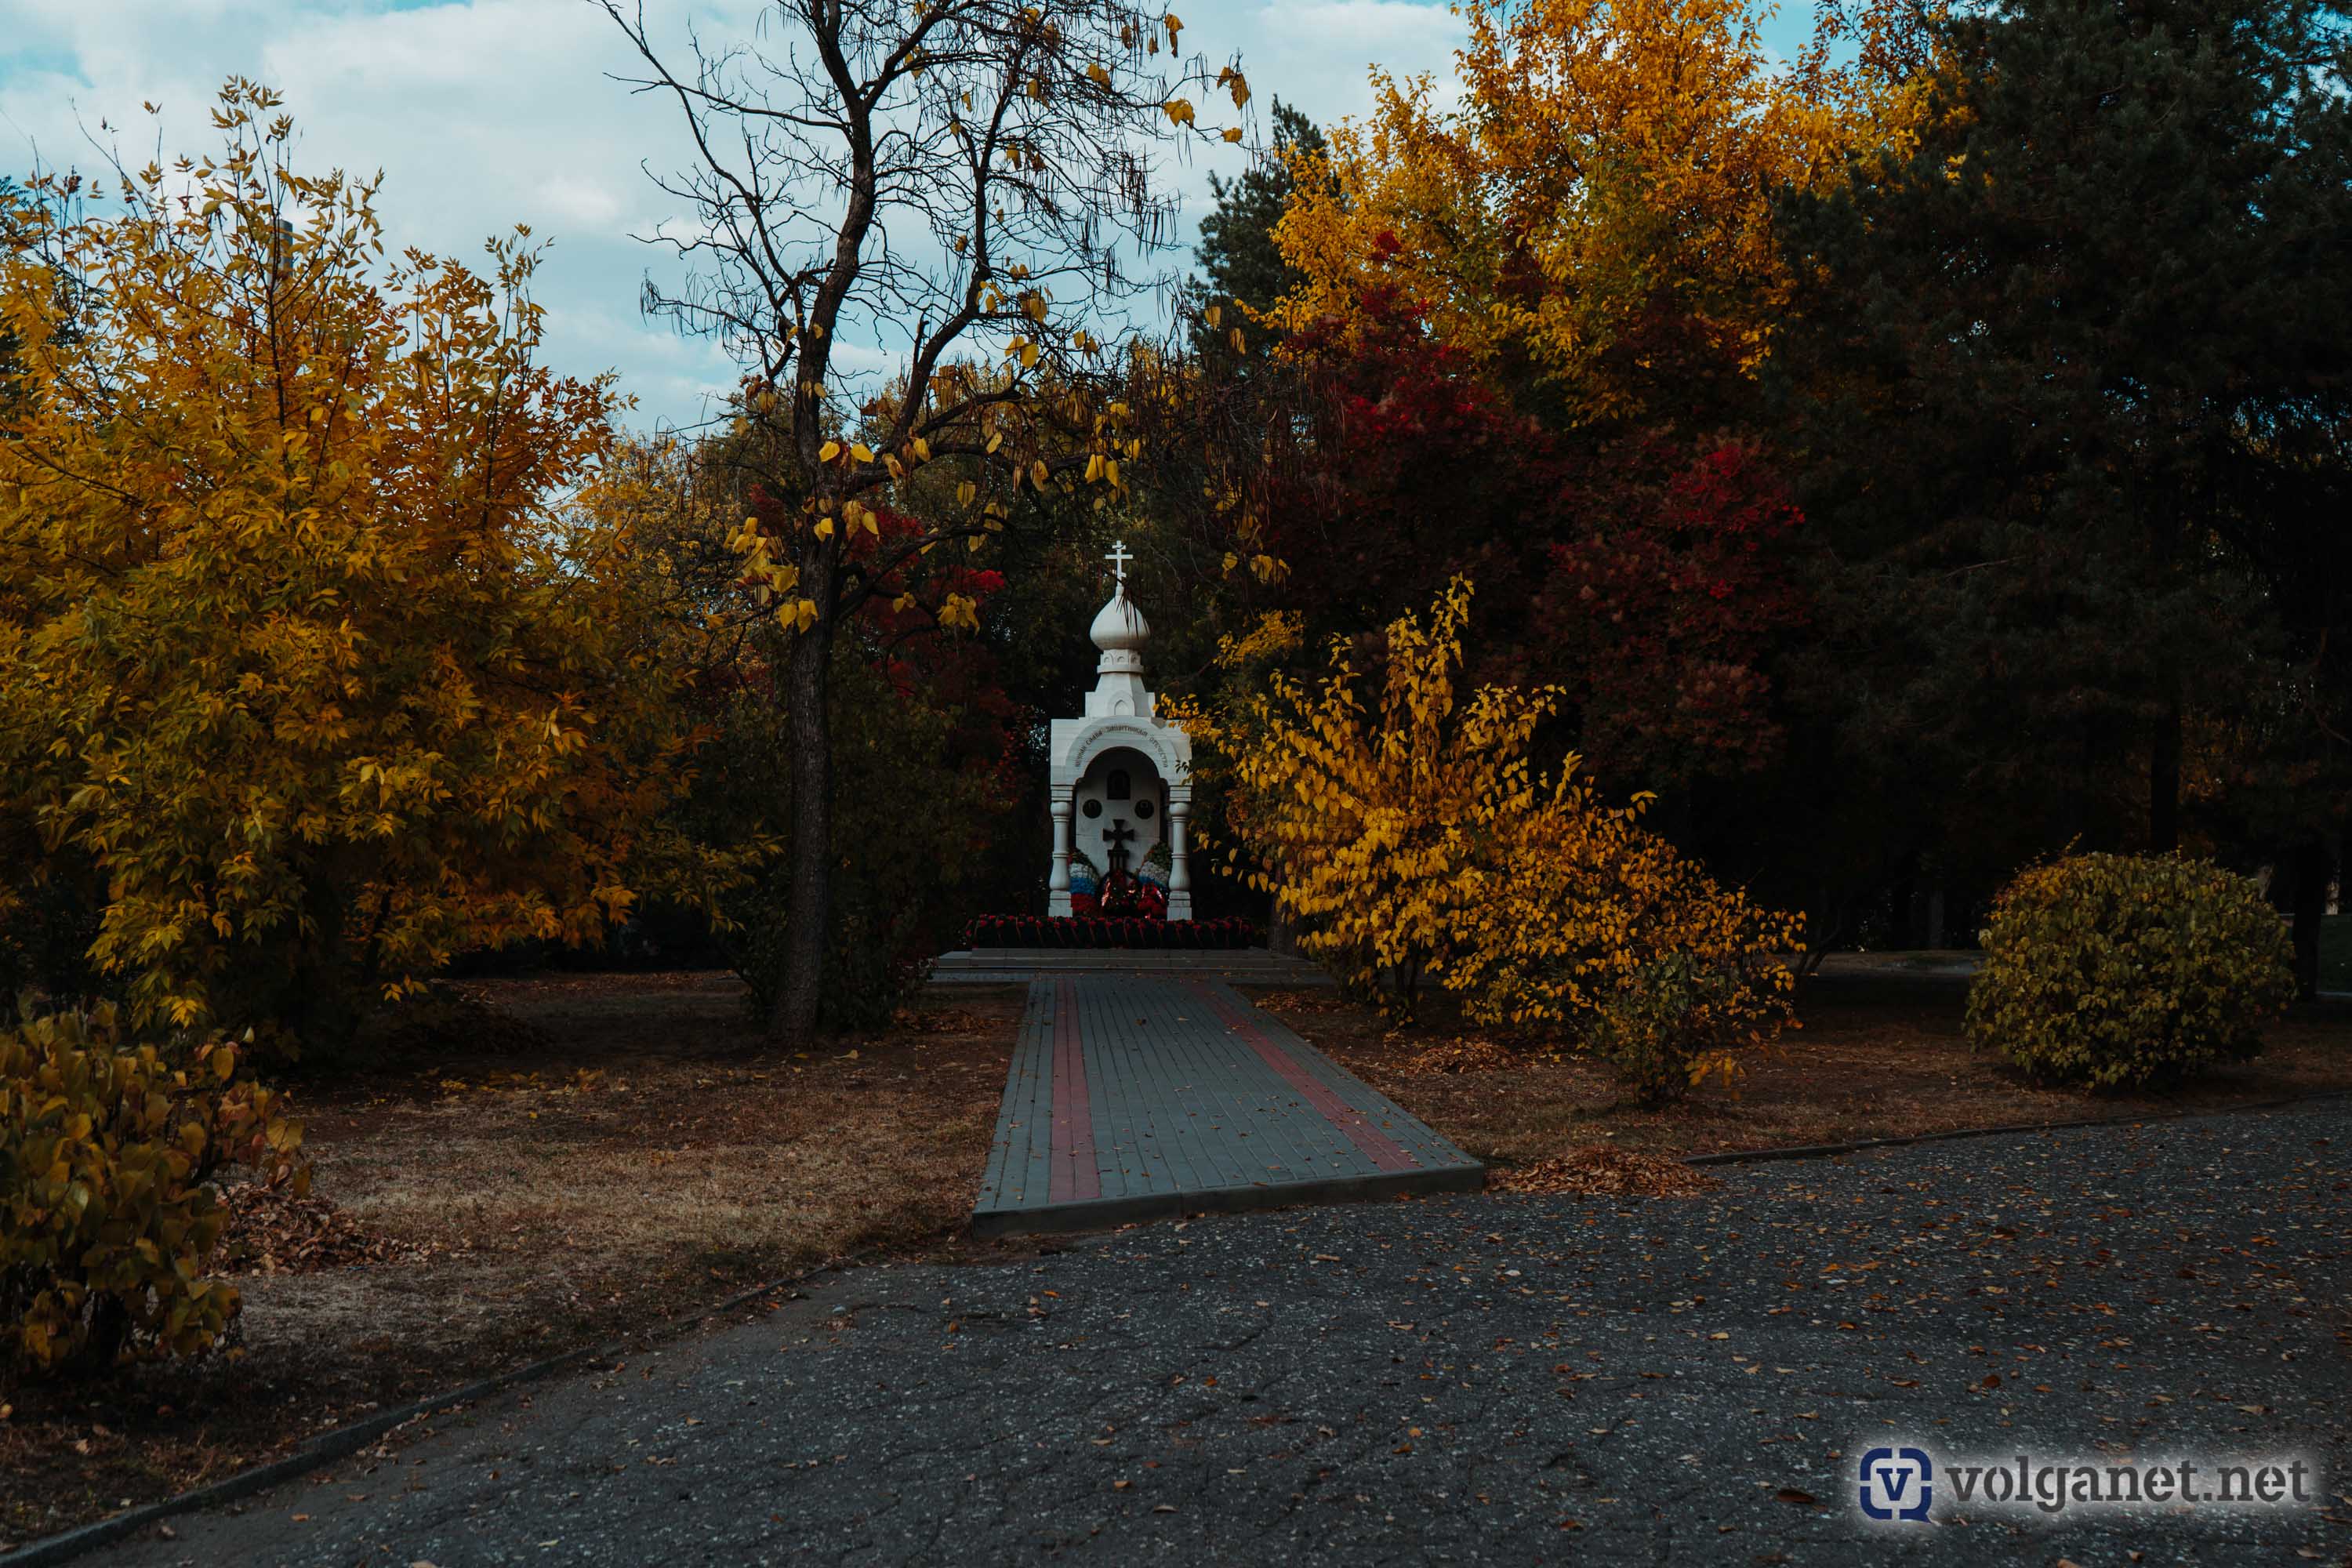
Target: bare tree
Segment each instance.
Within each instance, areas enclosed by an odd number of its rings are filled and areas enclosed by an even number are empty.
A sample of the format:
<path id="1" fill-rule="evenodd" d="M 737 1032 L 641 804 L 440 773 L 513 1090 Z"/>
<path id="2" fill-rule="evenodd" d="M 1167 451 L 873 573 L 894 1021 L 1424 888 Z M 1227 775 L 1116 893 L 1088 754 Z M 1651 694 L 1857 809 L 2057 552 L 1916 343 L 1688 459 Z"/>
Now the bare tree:
<path id="1" fill-rule="evenodd" d="M 780 689 L 792 740 L 787 958 L 772 1036 L 803 1037 L 817 1022 L 833 865 L 827 673 L 835 631 L 887 578 L 943 544 L 959 550 L 1046 510 L 1040 500 L 1122 490 L 1121 461 L 1138 457 L 1119 385 L 1148 357 L 1129 324 L 1132 303 L 1155 282 L 1133 270 L 1174 239 L 1175 197 L 1158 182 L 1157 159 L 1192 138 L 1243 139 L 1202 125 L 1189 97 L 1223 92 L 1239 112 L 1249 95 L 1235 61 L 1216 69 L 1181 48 L 1179 17 L 1108 0 L 774 0 L 751 38 L 714 47 L 691 36 L 675 68 L 637 8 L 595 0 L 617 22 L 646 68 L 629 86 L 675 99 L 697 151 L 690 165 L 656 182 L 698 216 L 692 233 L 661 235 L 692 267 L 683 289 L 646 289 L 646 309 L 722 342 L 745 373 L 722 449 L 789 518 L 782 525 L 747 522 L 733 538 L 750 591 L 789 633 Z M 906 492 L 920 465 L 955 464 L 953 503 L 926 507 L 923 531 L 880 547 L 871 506 Z M 844 332 L 867 336 L 886 355 L 861 378 L 841 362 Z M 950 596 L 942 617 L 970 616 L 971 606 Z M 848 547 L 862 528 L 877 544 L 861 554 Z"/>

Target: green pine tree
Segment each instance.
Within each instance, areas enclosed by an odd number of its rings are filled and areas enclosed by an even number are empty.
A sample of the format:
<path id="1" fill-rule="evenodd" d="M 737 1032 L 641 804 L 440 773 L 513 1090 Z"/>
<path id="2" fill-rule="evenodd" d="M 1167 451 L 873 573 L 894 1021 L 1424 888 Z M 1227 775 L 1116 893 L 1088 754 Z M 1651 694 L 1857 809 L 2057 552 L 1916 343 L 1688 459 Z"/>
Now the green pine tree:
<path id="1" fill-rule="evenodd" d="M 1188 281 L 1185 291 L 1194 351 L 1207 360 L 1231 357 L 1231 330 L 1239 325 L 1250 348 L 1271 343 L 1279 334 L 1245 318 L 1236 304 L 1263 312 L 1296 286 L 1298 276 L 1281 255 L 1273 236 L 1296 184 L 1291 160 L 1296 153 L 1321 154 L 1327 145 L 1320 131 L 1299 110 L 1276 100 L 1272 110 L 1273 140 L 1267 153 L 1230 182 L 1212 173 L 1209 182 L 1217 205 L 1202 221 L 1195 258 L 1202 272 Z M 1219 308 L 1219 325 L 1210 327 L 1203 312 L 1212 306 Z"/>
<path id="2" fill-rule="evenodd" d="M 2200 839 L 2264 859 L 2339 834 L 2347 798 L 2346 656 L 2325 634 L 2345 621 L 2343 499 L 2352 408 L 2352 138 L 2347 138 L 2345 12 L 2310 0 L 2011 0 L 1941 22 L 1951 68 L 1918 148 L 1860 168 L 1846 190 L 1790 200 L 1786 226 L 1807 290 L 1780 360 L 1822 554 L 1822 636 L 1813 681 L 1858 773 L 1941 802 L 1939 833 L 1973 838 L 1989 865 L 2066 843 L 2168 847 L 2182 840 L 2182 760 L 2304 779 L 2295 806 L 2269 821 L 2200 804 Z"/>

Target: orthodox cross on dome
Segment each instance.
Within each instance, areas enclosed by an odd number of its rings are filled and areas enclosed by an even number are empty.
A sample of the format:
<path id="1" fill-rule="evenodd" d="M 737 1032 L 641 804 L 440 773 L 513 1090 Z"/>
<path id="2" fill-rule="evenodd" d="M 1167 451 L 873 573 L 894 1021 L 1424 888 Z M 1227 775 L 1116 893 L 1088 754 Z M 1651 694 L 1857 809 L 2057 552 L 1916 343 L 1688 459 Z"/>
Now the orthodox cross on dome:
<path id="1" fill-rule="evenodd" d="M 1113 563 L 1118 593 L 1123 596 L 1125 566 L 1128 562 L 1135 558 L 1131 553 L 1125 551 L 1123 541 L 1115 541 L 1114 550 L 1104 558 Z"/>

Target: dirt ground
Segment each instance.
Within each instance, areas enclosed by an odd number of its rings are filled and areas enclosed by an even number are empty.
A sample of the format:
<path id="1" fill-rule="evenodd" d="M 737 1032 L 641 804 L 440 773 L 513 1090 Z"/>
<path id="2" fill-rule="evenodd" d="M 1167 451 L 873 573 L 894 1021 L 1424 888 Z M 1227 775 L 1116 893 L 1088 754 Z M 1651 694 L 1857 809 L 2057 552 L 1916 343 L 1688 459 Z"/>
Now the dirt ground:
<path id="1" fill-rule="evenodd" d="M 1963 1032 L 1966 984 L 1947 979 L 1860 977 L 1816 980 L 1800 998 L 1801 1026 L 1752 1061 L 1731 1092 L 1711 1083 L 1684 1104 L 1653 1111 L 1623 1107 L 1607 1070 L 1584 1060 L 1532 1058 L 1434 1016 L 1414 1031 L 1391 1031 L 1375 1016 L 1324 992 L 1262 993 L 1256 1000 L 1318 1047 L 1485 1161 L 1505 1167 L 1527 1165 L 1593 1142 L 1672 1156 L 1858 1141 L 1981 1127 L 2205 1111 L 2352 1088 L 2352 1004 L 2325 1003 L 2297 1009 L 2270 1026 L 2263 1056 L 2172 1090 L 2105 1095 L 2030 1085 L 1995 1057 L 1972 1050 Z"/>
<path id="2" fill-rule="evenodd" d="M 898 1257 L 1003 1258 L 1015 1245 L 972 1242 L 962 1231 L 985 1160 L 1022 998 L 1018 989 L 935 988 L 886 1033 L 800 1054 L 762 1045 L 727 975 L 558 976 L 468 984 L 487 1027 L 446 1032 L 365 1073 L 294 1089 L 318 1177 L 316 1203 L 247 1202 L 235 1233 L 235 1277 L 247 1302 L 233 1353 L 85 1383 L 0 1388 L 0 1548 L 226 1475 L 358 1416 L 540 1357 L 666 1323 L 751 1286 L 826 1266 Z M 1925 979 L 1819 982 L 1802 1000 L 1805 1026 L 1753 1068 L 1734 1097 L 1714 1088 L 1664 1111 L 1622 1110 L 1606 1073 L 1575 1060 L 1528 1059 L 1442 1023 L 1403 1035 L 1326 992 L 1259 994 L 1260 1004 L 1483 1159 L 1507 1185 L 1563 1178 L 1657 1191 L 1668 1155 L 2107 1115 L 2157 1115 L 2352 1088 L 2352 1005 L 2305 1011 L 2274 1025 L 2264 1058 L 2174 1094 L 2106 1098 L 2028 1087 L 1961 1037 L 1962 984 Z"/>
<path id="3" fill-rule="evenodd" d="M 257 1204 L 231 1232 L 244 1309 L 235 1352 L 183 1366 L 142 1366 L 96 1385 L 0 1388 L 0 1548 L 215 1479 L 374 1409 L 679 1316 L 754 1285 L 826 1265 L 887 1256 L 1005 1255 L 960 1235 L 985 1162 L 1022 999 L 1012 989 L 927 997 L 889 1033 L 803 1054 L 768 1049 L 751 1028 L 731 975 L 557 976 L 463 986 L 527 1028 L 502 1028 L 331 1085 L 294 1085 L 320 1204 Z"/>

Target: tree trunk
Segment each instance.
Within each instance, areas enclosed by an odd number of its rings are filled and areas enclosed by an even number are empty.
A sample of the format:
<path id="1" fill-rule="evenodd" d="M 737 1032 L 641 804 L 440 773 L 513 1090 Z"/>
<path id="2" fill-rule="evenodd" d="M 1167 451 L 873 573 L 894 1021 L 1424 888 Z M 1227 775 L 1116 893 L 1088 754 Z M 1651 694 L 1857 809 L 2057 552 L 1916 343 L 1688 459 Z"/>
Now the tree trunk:
<path id="1" fill-rule="evenodd" d="M 1888 923 L 1885 945 L 1894 951 L 1909 951 L 1918 947 L 1916 900 L 1918 858 L 1916 853 L 1905 858 L 1889 891 L 1887 903 Z"/>
<path id="2" fill-rule="evenodd" d="M 2309 1001 L 2318 988 L 2321 923 L 2326 912 L 2329 885 L 2334 869 L 2330 847 L 2315 835 L 2299 848 L 2293 859 L 2292 935 L 2297 997 Z"/>
<path id="3" fill-rule="evenodd" d="M 336 867 L 313 863 L 304 875 L 303 914 L 312 931 L 298 947 L 295 961 L 273 1015 L 304 1055 L 314 1060 L 328 1060 L 349 1046 L 357 1030 L 363 1009 L 378 1000 L 371 977 L 363 979 L 354 971 L 348 946 L 348 902 L 343 874 Z"/>
<path id="4" fill-rule="evenodd" d="M 130 1311 L 121 1297 L 110 1291 L 101 1291 L 90 1301 L 89 1335 L 79 1353 L 83 1364 L 90 1373 L 101 1375 L 111 1371 L 130 1340 L 131 1326 Z"/>
<path id="5" fill-rule="evenodd" d="M 2166 709 L 2158 719 L 2153 740 L 2149 784 L 2148 849 L 2153 853 L 2165 854 L 2178 850 L 2179 839 L 2179 805 L 2182 741 L 2182 718 L 2179 673 L 2177 668 L 2167 668 Z"/>
<path id="6" fill-rule="evenodd" d="M 793 637 L 787 658 L 783 693 L 790 742 L 791 833 L 784 973 L 768 1030 L 772 1042 L 801 1043 L 814 1037 L 819 1021 L 824 965 L 829 939 L 833 847 L 831 841 L 831 762 L 828 705 L 829 629 L 821 626 Z"/>
<path id="7" fill-rule="evenodd" d="M 2182 735 L 2182 670 L 2172 651 L 2172 641 L 2158 631 L 2156 665 L 2161 707 L 2152 737 L 2148 785 L 2147 849 L 2154 854 L 2168 854 L 2178 850 L 2179 838 L 2179 805 Z M 2175 495 L 2155 508 L 2155 563 L 2158 574 L 2157 588 L 2168 597 L 2178 573 L 2184 521 L 2177 509 L 2184 498 Z M 2213 510 L 2210 495 L 2202 510 L 2209 517 Z"/>
<path id="8" fill-rule="evenodd" d="M 1278 900 L 1270 899 L 1267 928 L 1269 952 L 1286 956 L 1297 956 L 1298 951 L 1296 924 L 1286 914 Z"/>
<path id="9" fill-rule="evenodd" d="M 2094 835 L 2093 807 L 2095 742 L 2089 720 L 2083 722 L 2075 780 L 2070 804 L 2074 843 L 2070 847 L 2069 853 L 2094 851 L 2100 847 Z"/>

